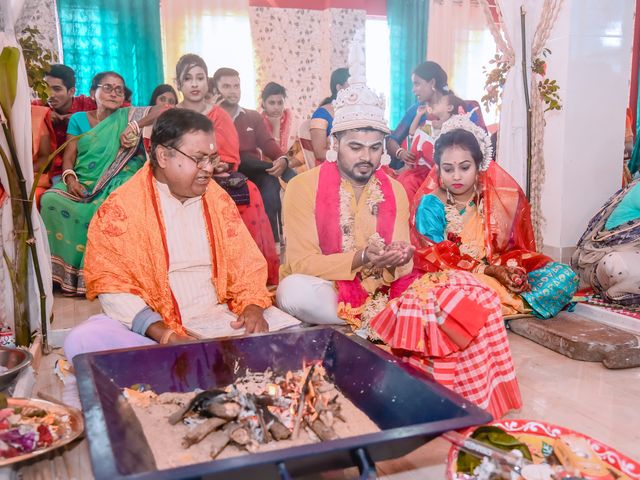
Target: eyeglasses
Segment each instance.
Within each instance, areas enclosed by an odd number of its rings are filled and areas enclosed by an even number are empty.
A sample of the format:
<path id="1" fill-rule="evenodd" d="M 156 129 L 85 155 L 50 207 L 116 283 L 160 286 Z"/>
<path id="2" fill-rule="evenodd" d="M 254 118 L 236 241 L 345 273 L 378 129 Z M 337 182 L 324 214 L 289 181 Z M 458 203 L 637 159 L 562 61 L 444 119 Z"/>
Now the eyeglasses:
<path id="1" fill-rule="evenodd" d="M 169 149 L 173 149 L 191 160 L 195 163 L 197 168 L 201 170 L 209 166 L 216 166 L 220 159 L 218 152 L 214 152 L 214 153 L 210 155 L 197 158 L 190 155 L 173 146 L 169 146 L 161 143 L 159 145 Z"/>
<path id="2" fill-rule="evenodd" d="M 115 86 L 108 84 L 98 84 L 97 87 L 99 87 L 103 89 L 105 93 L 109 94 L 113 92 L 118 96 L 124 96 L 125 92 L 124 88 L 120 86 Z"/>

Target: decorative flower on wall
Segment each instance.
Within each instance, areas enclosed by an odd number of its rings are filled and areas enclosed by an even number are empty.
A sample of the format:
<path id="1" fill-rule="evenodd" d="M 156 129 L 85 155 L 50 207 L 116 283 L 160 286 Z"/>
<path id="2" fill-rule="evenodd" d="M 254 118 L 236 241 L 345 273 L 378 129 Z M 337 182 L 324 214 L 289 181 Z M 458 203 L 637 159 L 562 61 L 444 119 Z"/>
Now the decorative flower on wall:
<path id="1" fill-rule="evenodd" d="M 497 53 L 488 64 L 496 66 L 492 69 L 488 71 L 485 67 L 484 72 L 486 76 L 485 87 L 486 94 L 480 99 L 488 112 L 491 105 L 498 104 L 503 87 L 506 80 L 506 75 L 511 66 L 504 58 L 503 54 Z M 561 100 L 558 92 L 560 88 L 556 80 L 546 78 L 546 73 L 547 65 L 545 59 L 552 52 L 546 47 L 542 52 L 542 57 L 538 57 L 534 59 L 531 65 L 531 71 L 540 77 L 537 83 L 539 93 L 546 106 L 545 111 L 562 109 Z"/>

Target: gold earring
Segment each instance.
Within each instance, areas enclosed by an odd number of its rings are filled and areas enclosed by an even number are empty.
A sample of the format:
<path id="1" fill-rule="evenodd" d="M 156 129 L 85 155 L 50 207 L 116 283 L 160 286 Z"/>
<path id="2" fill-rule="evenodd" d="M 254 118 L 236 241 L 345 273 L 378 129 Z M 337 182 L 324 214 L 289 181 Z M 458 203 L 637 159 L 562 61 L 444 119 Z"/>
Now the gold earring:
<path id="1" fill-rule="evenodd" d="M 446 192 L 447 202 L 452 205 L 455 203 L 455 202 L 452 195 L 451 194 L 448 188 L 446 188 Z"/>

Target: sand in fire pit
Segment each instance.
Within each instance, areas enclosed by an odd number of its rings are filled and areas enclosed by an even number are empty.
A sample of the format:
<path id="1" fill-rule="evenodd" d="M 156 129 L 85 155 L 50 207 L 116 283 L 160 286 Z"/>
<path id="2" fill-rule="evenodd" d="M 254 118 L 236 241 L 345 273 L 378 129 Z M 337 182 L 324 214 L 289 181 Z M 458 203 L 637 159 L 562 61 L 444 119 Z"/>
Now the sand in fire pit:
<path id="1" fill-rule="evenodd" d="M 183 437 L 194 428 L 180 422 L 172 426 L 168 421 L 168 417 L 181 408 L 176 403 L 170 404 L 162 404 L 156 396 L 148 401 L 133 401 L 129 402 L 141 424 L 144 433 L 155 459 L 157 468 L 161 470 L 192 464 L 213 461 L 210 455 L 211 447 L 211 440 L 210 436 L 186 449 L 181 446 Z M 341 413 L 347 422 L 336 419 L 333 428 L 338 438 L 342 438 L 378 432 L 379 428 L 359 409 L 341 393 L 336 390 L 341 408 Z M 320 439 L 306 426 L 300 429 L 300 433 L 298 438 L 259 444 L 257 452 L 264 452 L 279 449 L 283 449 L 313 443 L 318 443 Z M 215 460 L 249 454 L 249 452 L 229 443 Z M 182 404 L 187 404 L 196 394 L 192 392 L 171 394 Z"/>

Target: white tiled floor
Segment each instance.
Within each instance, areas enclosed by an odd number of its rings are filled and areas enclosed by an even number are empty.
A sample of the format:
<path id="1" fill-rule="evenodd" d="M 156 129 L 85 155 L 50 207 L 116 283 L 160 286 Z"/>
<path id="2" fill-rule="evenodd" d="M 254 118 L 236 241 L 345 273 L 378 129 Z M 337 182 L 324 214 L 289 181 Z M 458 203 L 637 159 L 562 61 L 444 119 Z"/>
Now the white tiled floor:
<path id="1" fill-rule="evenodd" d="M 640 368 L 623 370 L 608 370 L 598 363 L 589 363 L 572 360 L 509 332 L 509 339 L 524 403 L 522 411 L 510 413 L 507 417 L 539 420 L 560 425 L 594 437 L 636 460 L 640 460 Z M 443 440 L 437 439 L 401 459 L 380 463 L 377 468 L 382 477 L 395 480 L 416 479 L 442 479 L 449 445 Z M 98 302 L 89 302 L 85 300 L 56 297 L 54 309 L 56 322 L 61 322 L 55 328 L 71 327 L 100 310 Z M 357 477 L 352 469 L 347 471 L 325 474 L 318 478 L 337 479 Z"/>

